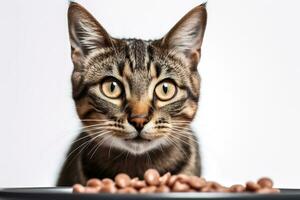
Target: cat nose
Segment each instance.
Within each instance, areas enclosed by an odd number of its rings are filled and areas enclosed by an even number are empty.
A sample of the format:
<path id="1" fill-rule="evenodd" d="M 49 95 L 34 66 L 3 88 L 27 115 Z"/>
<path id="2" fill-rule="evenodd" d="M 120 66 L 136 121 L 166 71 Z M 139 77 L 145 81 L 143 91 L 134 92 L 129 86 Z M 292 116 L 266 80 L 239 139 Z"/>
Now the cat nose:
<path id="1" fill-rule="evenodd" d="M 148 117 L 145 115 L 131 115 L 128 120 L 130 124 L 134 126 L 137 131 L 140 132 L 143 128 L 149 121 Z"/>
<path id="2" fill-rule="evenodd" d="M 128 122 L 135 127 L 138 132 L 140 132 L 143 128 L 149 121 L 150 112 L 149 103 L 144 101 L 131 101 L 129 105 L 130 109 L 128 117 Z"/>

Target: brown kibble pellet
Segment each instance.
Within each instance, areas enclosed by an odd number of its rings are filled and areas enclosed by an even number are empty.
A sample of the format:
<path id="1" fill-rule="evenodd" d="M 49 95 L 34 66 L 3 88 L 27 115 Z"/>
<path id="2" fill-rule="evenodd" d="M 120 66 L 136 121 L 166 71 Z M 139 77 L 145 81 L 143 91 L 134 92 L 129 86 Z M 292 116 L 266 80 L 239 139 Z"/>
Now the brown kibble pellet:
<path id="1" fill-rule="evenodd" d="M 169 187 L 172 187 L 178 178 L 178 176 L 176 175 L 172 175 L 169 179 L 167 184 L 168 184 Z"/>
<path id="2" fill-rule="evenodd" d="M 100 190 L 100 192 L 107 193 L 116 193 L 117 192 L 117 188 L 116 188 L 115 184 L 107 183 L 108 184 L 103 184 L 103 185 Z"/>
<path id="3" fill-rule="evenodd" d="M 220 184 L 214 181 L 210 181 L 206 183 L 208 184 L 206 185 L 209 185 L 212 189 L 217 190 L 222 187 Z"/>
<path id="4" fill-rule="evenodd" d="M 272 189 L 272 193 L 280 193 L 280 189 L 276 188 L 270 188 Z"/>
<path id="5" fill-rule="evenodd" d="M 262 177 L 264 178 L 260 178 L 257 183 L 263 188 L 272 188 L 273 186 L 273 182 L 270 178 L 266 177 Z"/>
<path id="6" fill-rule="evenodd" d="M 160 176 L 157 170 L 153 169 L 149 169 L 145 172 L 144 177 L 144 178 L 147 184 L 151 186 L 155 186 L 159 185 L 160 181 L 160 179 L 159 181 Z"/>
<path id="7" fill-rule="evenodd" d="M 81 193 L 85 192 L 85 187 L 80 184 L 77 184 L 73 185 L 73 192 L 76 193 Z"/>
<path id="8" fill-rule="evenodd" d="M 140 178 L 136 177 L 132 179 L 131 180 L 131 184 L 134 182 L 138 181 L 139 179 Z"/>
<path id="9" fill-rule="evenodd" d="M 137 190 L 131 187 L 124 187 L 126 188 L 122 188 L 117 191 L 117 193 L 121 193 L 121 194 L 125 193 L 134 194 L 138 192 Z"/>
<path id="10" fill-rule="evenodd" d="M 254 182 L 250 181 L 246 183 L 246 190 L 249 191 L 254 192 L 260 189 L 261 188 L 259 184 L 258 184 Z"/>
<path id="11" fill-rule="evenodd" d="M 256 191 L 256 193 L 263 194 L 278 193 L 279 191 L 279 190 L 274 188 L 270 188 L 264 187 L 266 188 L 262 188 Z"/>
<path id="12" fill-rule="evenodd" d="M 131 179 L 130 178 L 127 174 L 123 173 L 118 174 L 115 178 L 115 184 L 120 188 L 124 188 L 128 187 L 131 183 Z"/>
<path id="13" fill-rule="evenodd" d="M 87 181 L 86 186 L 79 184 L 73 185 L 73 193 L 112 193 L 125 194 L 148 193 L 157 193 L 180 192 L 213 192 L 226 193 L 230 192 L 233 193 L 250 192 L 254 193 L 263 194 L 279 193 L 281 191 L 279 189 L 273 188 L 273 181 L 269 178 L 265 177 L 261 178 L 256 182 L 249 181 L 245 185 L 237 184 L 233 185 L 229 187 L 226 187 L 214 181 L 207 181 L 202 177 L 194 176 L 183 174 L 172 175 L 169 171 L 162 176 L 161 177 L 157 170 L 153 169 L 148 169 L 144 174 L 144 179 L 146 180 L 141 180 L 137 177 L 131 179 L 127 173 L 121 173 L 115 176 L 114 180 L 107 178 L 101 179 L 93 178 Z"/>
<path id="14" fill-rule="evenodd" d="M 209 186 L 205 186 L 199 190 L 202 192 L 213 192 L 214 190 Z"/>
<path id="15" fill-rule="evenodd" d="M 104 178 L 102 181 L 103 184 L 114 184 L 114 181 L 113 180 L 108 178 Z"/>
<path id="16" fill-rule="evenodd" d="M 134 188 L 139 189 L 143 188 L 147 186 L 145 181 L 143 180 L 138 180 L 136 181 L 135 181 L 131 183 Z"/>
<path id="17" fill-rule="evenodd" d="M 162 176 L 159 178 L 160 184 L 161 185 L 166 185 L 169 180 L 170 176 L 171 178 L 171 174 L 172 173 L 168 172 L 166 173 Z"/>
<path id="18" fill-rule="evenodd" d="M 183 183 L 187 183 L 188 184 L 190 180 L 190 177 L 188 175 L 184 174 L 178 174 L 177 179 L 179 181 Z"/>
<path id="19" fill-rule="evenodd" d="M 156 190 L 156 186 L 148 186 L 146 187 L 145 187 L 139 190 L 140 193 L 154 193 Z"/>
<path id="20" fill-rule="evenodd" d="M 174 184 L 172 188 L 172 191 L 175 192 L 187 192 L 190 188 L 190 186 L 186 183 L 180 182 L 182 181 L 177 180 Z"/>
<path id="21" fill-rule="evenodd" d="M 194 188 L 195 189 L 199 190 L 200 189 L 206 185 L 206 180 L 203 178 L 202 178 L 195 176 L 191 176 L 189 180 L 189 182 L 190 186 Z"/>
<path id="22" fill-rule="evenodd" d="M 245 187 L 244 186 L 239 184 L 234 184 L 236 185 L 232 185 L 229 189 L 230 192 L 239 193 L 244 192 L 245 191 Z"/>
<path id="23" fill-rule="evenodd" d="M 102 184 L 101 180 L 95 178 L 91 178 L 93 179 L 88 180 L 86 185 L 92 187 L 101 187 L 102 185 Z"/>
<path id="24" fill-rule="evenodd" d="M 160 193 L 167 193 L 171 191 L 171 190 L 168 186 L 164 185 L 160 185 L 158 188 L 157 187 L 155 192 Z"/>
<path id="25" fill-rule="evenodd" d="M 98 193 L 101 189 L 101 187 L 95 187 L 87 186 L 86 188 L 85 186 L 85 191 L 83 192 L 90 193 Z"/>
<path id="26" fill-rule="evenodd" d="M 225 187 L 222 186 L 222 187 L 217 188 L 216 190 L 217 192 L 226 193 L 230 192 L 229 188 Z"/>

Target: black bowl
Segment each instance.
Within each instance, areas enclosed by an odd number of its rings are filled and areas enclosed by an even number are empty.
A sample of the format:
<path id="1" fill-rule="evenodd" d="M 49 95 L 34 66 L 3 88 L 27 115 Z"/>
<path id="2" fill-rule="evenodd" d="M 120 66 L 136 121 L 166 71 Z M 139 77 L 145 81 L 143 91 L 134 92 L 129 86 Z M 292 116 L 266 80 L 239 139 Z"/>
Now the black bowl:
<path id="1" fill-rule="evenodd" d="M 266 194 L 244 193 L 165 193 L 143 194 L 107 194 L 103 193 L 95 194 L 82 194 L 72 193 L 72 189 L 69 187 L 54 187 L 50 188 L 6 188 L 0 189 L 0 199 L 23 200 L 89 200 L 190 200 L 188 199 L 195 200 L 197 199 L 202 200 L 256 200 L 300 200 L 300 189 L 281 189 L 281 193 L 275 194 Z"/>

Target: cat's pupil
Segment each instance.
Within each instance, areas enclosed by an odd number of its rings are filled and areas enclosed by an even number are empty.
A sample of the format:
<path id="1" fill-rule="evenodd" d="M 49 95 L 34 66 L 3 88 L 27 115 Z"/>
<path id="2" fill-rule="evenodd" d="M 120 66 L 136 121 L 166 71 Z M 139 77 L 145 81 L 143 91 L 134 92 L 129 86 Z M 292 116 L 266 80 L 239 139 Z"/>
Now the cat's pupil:
<path id="1" fill-rule="evenodd" d="M 111 93 L 112 92 L 113 92 L 117 84 L 116 82 L 112 82 L 110 86 Z"/>
<path id="2" fill-rule="evenodd" d="M 163 87 L 163 90 L 166 95 L 168 91 L 168 84 L 166 83 L 164 83 L 162 87 Z"/>

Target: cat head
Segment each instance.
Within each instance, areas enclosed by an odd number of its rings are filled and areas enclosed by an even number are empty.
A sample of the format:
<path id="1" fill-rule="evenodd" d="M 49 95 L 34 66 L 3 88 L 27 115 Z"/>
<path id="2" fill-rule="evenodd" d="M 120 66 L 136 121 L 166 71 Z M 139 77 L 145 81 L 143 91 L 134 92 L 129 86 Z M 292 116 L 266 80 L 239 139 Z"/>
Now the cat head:
<path id="1" fill-rule="evenodd" d="M 71 45 L 71 53 L 74 69 L 72 76 L 73 96 L 79 117 L 84 125 L 85 129 L 92 139 L 104 145 L 110 145 L 114 148 L 128 151 L 134 154 L 141 154 L 163 146 L 168 146 L 185 139 L 184 134 L 189 134 L 189 125 L 195 115 L 199 98 L 200 84 L 200 77 L 197 70 L 197 66 L 201 55 L 201 49 L 207 18 L 207 12 L 204 4 L 197 6 L 185 15 L 165 36 L 158 40 L 118 39 L 111 36 L 106 31 L 89 12 L 77 3 L 72 2 L 69 7 L 68 16 L 69 33 Z"/>

